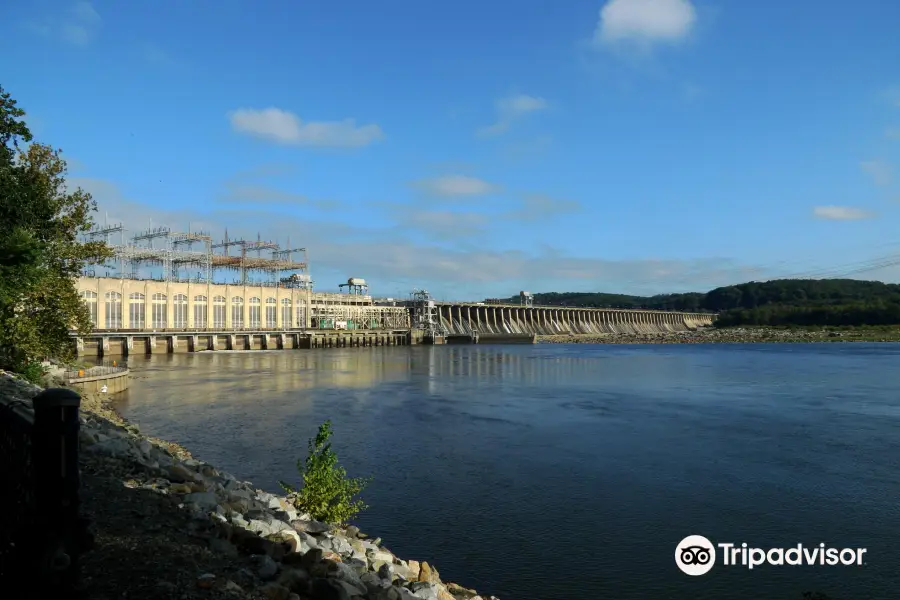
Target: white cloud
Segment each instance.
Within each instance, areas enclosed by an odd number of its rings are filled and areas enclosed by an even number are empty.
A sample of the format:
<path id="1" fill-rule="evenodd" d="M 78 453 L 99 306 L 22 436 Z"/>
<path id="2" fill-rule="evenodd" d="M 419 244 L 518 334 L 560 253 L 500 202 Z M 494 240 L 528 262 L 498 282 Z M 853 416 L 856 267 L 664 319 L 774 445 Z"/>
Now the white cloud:
<path id="1" fill-rule="evenodd" d="M 859 208 L 840 206 L 818 206 L 813 209 L 813 215 L 817 218 L 827 220 L 839 220 L 843 221 L 850 220 L 859 220 L 873 218 L 874 214 L 868 211 Z"/>
<path id="2" fill-rule="evenodd" d="M 690 0 L 610 0 L 600 9 L 600 16 L 594 38 L 596 44 L 613 44 L 628 42 L 647 47 L 655 43 L 670 42 L 678 42 L 689 35 L 696 21 L 696 10 Z"/>
<path id="3" fill-rule="evenodd" d="M 500 187 L 481 179 L 463 175 L 448 175 L 414 182 L 414 186 L 430 195 L 443 197 L 464 196 L 477 196 L 484 195 L 499 191 Z"/>
<path id="4" fill-rule="evenodd" d="M 544 98 L 522 94 L 501 99 L 496 102 L 497 120 L 494 124 L 483 128 L 478 131 L 478 135 L 493 135 L 502 133 L 508 130 L 512 122 L 529 114 L 544 110 L 548 107 L 548 103 Z"/>
<path id="5" fill-rule="evenodd" d="M 238 109 L 228 114 L 233 131 L 284 144 L 311 146 L 350 147 L 359 147 L 368 145 L 384 138 L 383 130 L 376 124 L 357 126 L 355 120 L 347 119 L 340 121 L 304 122 L 296 115 L 288 111 L 273 107 L 259 110 L 253 109 Z"/>
<path id="6" fill-rule="evenodd" d="M 889 185 L 893 178 L 893 170 L 890 164 L 883 160 L 879 159 L 873 159 L 859 163 L 862 170 L 868 174 L 876 185 L 883 186 Z"/>

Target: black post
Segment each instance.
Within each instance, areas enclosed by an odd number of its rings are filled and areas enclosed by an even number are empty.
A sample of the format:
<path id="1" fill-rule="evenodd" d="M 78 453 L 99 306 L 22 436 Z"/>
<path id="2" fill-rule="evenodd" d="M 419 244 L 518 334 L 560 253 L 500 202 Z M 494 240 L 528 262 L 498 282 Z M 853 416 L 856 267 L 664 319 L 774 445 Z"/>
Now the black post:
<path id="1" fill-rule="evenodd" d="M 39 533 L 37 537 L 41 556 L 35 556 L 41 587 L 47 590 L 47 596 L 63 594 L 57 597 L 73 597 L 80 590 L 79 556 L 91 548 L 92 540 L 88 528 L 88 522 L 80 516 L 79 429 L 80 395 L 71 390 L 60 388 L 46 389 L 32 400 L 35 416 L 32 437 L 32 444 L 36 507 Z"/>

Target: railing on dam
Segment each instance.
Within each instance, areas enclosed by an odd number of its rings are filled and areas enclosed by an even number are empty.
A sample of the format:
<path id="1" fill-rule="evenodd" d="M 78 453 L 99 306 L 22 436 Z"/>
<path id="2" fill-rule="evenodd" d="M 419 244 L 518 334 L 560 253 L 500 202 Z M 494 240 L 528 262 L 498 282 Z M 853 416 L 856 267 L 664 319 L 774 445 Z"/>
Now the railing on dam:
<path id="1" fill-rule="evenodd" d="M 0 478 L 3 488 L 0 498 L 0 589 L 6 598 L 80 598 L 80 578 L 79 557 L 91 548 L 93 541 L 86 519 L 80 515 L 80 483 L 78 450 L 80 421 L 80 396 L 74 391 L 60 388 L 44 390 L 29 402 L 0 398 Z"/>
<path id="2" fill-rule="evenodd" d="M 128 370 L 127 362 L 122 360 L 108 360 L 99 364 L 77 369 L 64 370 L 63 379 L 68 382 L 74 381 L 86 377 L 98 377 L 124 373 Z"/>

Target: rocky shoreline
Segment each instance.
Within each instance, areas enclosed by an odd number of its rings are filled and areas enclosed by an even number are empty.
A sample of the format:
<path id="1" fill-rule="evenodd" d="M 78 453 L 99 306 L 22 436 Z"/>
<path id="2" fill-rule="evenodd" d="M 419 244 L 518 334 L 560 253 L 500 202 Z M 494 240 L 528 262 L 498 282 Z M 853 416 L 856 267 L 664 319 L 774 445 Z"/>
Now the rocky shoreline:
<path id="1" fill-rule="evenodd" d="M 718 329 L 710 326 L 692 331 L 657 333 L 583 334 L 549 335 L 537 335 L 536 343 L 561 344 L 581 343 L 588 344 L 678 344 L 771 343 L 857 342 L 891 342 L 900 341 L 900 329 L 875 329 L 847 330 L 822 329 L 818 330 L 769 328 L 759 327 L 745 328 L 739 327 Z"/>
<path id="2" fill-rule="evenodd" d="M 264 600 L 498 600 L 452 583 L 443 583 L 436 568 L 428 563 L 397 558 L 376 538 L 372 539 L 353 526 L 341 528 L 316 521 L 306 514 L 298 514 L 287 497 L 271 494 L 191 456 L 187 448 L 141 434 L 138 428 L 121 418 L 104 395 L 83 394 L 81 433 L 82 491 L 84 512 L 92 519 L 97 544 L 83 559 L 82 573 L 94 599 L 139 598 L 150 600 L 237 599 Z M 30 401 L 41 389 L 0 370 L 0 398 Z"/>

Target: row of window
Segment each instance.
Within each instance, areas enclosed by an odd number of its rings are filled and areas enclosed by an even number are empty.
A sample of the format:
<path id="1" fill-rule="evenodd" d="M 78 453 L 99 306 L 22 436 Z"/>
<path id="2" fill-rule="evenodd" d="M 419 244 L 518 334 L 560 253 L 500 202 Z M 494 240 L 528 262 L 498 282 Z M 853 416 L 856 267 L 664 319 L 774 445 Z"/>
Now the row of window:
<path id="1" fill-rule="evenodd" d="M 109 329 L 117 329 L 123 326 L 122 316 L 123 312 L 122 294 L 114 291 L 105 293 L 105 319 L 104 328 Z M 135 292 L 129 295 L 128 309 L 129 315 L 129 329 L 144 329 L 146 325 L 145 294 Z M 156 329 L 163 329 L 167 327 L 167 298 L 165 294 L 156 293 L 151 296 L 151 328 Z M 188 324 L 188 297 L 183 294 L 178 294 L 173 297 L 173 328 L 186 328 Z M 207 314 L 208 298 L 203 295 L 198 295 L 193 298 L 193 327 L 205 329 L 208 325 Z M 216 295 L 213 299 L 213 328 L 222 328 L 226 327 L 226 297 Z M 248 326 L 253 329 L 262 327 L 261 298 L 254 297 L 249 300 Z M 236 296 L 231 298 L 232 312 L 232 328 L 244 328 L 244 298 Z M 93 325 L 98 328 L 98 294 L 86 289 L 79 294 L 88 307 Z M 277 328 L 277 298 L 266 298 L 265 328 Z M 292 301 L 288 297 L 280 300 L 282 327 L 292 327 Z M 296 322 L 303 323 L 303 307 L 298 306 Z"/>

